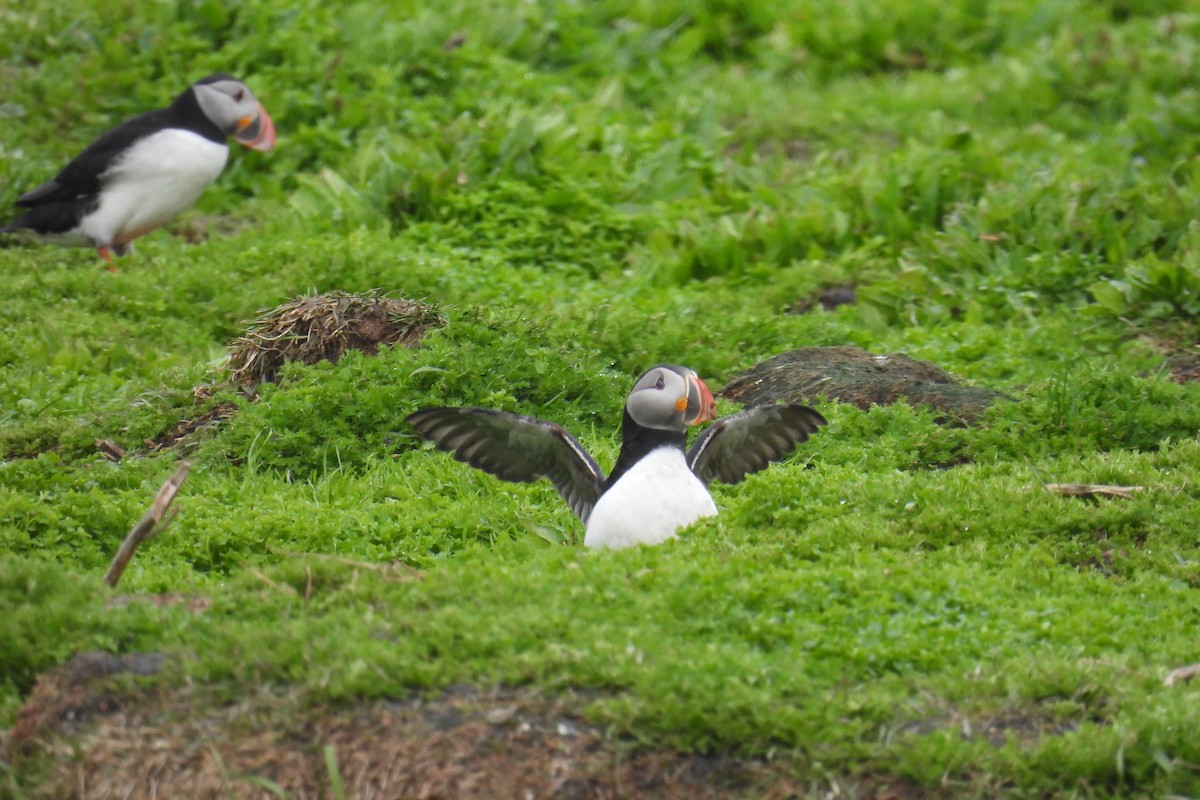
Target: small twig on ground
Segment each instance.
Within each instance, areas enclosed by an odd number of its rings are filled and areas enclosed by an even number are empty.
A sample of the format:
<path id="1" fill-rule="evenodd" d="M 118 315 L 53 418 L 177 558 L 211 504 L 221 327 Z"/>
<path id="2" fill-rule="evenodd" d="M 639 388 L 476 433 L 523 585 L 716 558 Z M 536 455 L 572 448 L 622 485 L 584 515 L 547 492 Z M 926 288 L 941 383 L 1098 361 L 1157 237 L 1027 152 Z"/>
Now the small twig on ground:
<path id="1" fill-rule="evenodd" d="M 1093 484 L 1050 483 L 1043 485 L 1046 490 L 1060 494 L 1064 496 L 1077 497 L 1101 495 L 1105 496 L 1127 498 L 1131 497 L 1134 492 L 1142 491 L 1146 488 L 1142 486 L 1124 486 Z"/>
<path id="2" fill-rule="evenodd" d="M 176 471 L 162 486 L 157 493 L 150 508 L 134 526 L 123 542 L 113 559 L 103 579 L 111 587 L 115 588 L 137 549 L 142 543 L 151 539 L 163 531 L 174 518 L 174 513 L 168 514 L 171 504 L 189 472 L 191 465 L 187 462 L 182 462 Z"/>
<path id="3" fill-rule="evenodd" d="M 107 459 L 111 461 L 118 462 L 124 458 L 126 454 L 126 450 L 116 443 L 110 438 L 96 440 L 95 445 L 98 451 Z"/>
<path id="4" fill-rule="evenodd" d="M 1178 683 L 1187 682 L 1197 675 L 1200 675 L 1200 664 L 1193 664 L 1188 666 L 1175 669 L 1167 675 L 1163 682 L 1164 686 L 1170 687 Z"/>

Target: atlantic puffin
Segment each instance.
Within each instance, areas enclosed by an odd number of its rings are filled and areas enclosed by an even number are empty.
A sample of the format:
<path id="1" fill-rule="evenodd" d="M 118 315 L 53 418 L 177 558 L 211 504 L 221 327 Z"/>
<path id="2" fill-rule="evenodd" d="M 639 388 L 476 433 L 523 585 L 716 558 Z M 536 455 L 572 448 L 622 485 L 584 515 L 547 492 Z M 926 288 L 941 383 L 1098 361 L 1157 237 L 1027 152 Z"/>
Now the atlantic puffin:
<path id="1" fill-rule="evenodd" d="M 270 151 L 275 143 L 275 127 L 267 112 L 244 83 L 230 75 L 218 72 L 193 83 L 167 107 L 145 113 L 110 129 L 80 153 L 53 178 L 21 196 L 15 203 L 29 210 L 0 230 L 0 234 L 28 228 L 40 238 L 59 245 L 95 247 L 106 263 L 129 250 L 133 240 L 160 227 L 191 206 L 207 186 L 221 174 L 228 157 L 227 136 L 253 150 Z"/>
<path id="2" fill-rule="evenodd" d="M 661 364 L 642 374 L 627 398 L 623 415 L 621 448 L 611 474 L 606 477 L 594 459 L 566 429 L 552 422 L 507 412 L 469 407 L 440 407 L 418 410 L 405 420 L 440 449 L 453 453 L 455 458 L 509 482 L 531 482 L 546 477 L 586 527 L 584 542 L 586 547 L 619 549 L 641 544 L 654 545 L 674 537 L 678 529 L 718 512 L 707 486 L 714 480 L 732 484 L 784 457 L 827 421 L 816 410 L 800 405 L 761 405 L 717 420 L 713 394 L 694 371 L 681 365 Z M 714 423 L 685 451 L 687 428 L 715 419 Z"/>

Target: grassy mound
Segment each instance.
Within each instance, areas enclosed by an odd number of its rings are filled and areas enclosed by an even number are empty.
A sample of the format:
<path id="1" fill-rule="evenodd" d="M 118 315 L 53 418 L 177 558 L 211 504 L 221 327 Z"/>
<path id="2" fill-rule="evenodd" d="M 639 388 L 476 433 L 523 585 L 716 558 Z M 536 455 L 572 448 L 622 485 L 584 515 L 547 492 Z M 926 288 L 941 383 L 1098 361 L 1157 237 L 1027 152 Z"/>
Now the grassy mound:
<path id="1" fill-rule="evenodd" d="M 337 362 L 346 351 L 354 349 L 373 356 L 384 345 L 415 346 L 428 328 L 443 324 L 442 318 L 431 308 L 415 301 L 386 297 L 374 292 L 359 296 L 335 291 L 329 294 L 300 297 L 261 314 L 245 334 L 229 344 L 229 366 L 232 383 L 251 386 L 276 380 L 280 369 L 287 361 L 311 364 L 321 361 Z"/>

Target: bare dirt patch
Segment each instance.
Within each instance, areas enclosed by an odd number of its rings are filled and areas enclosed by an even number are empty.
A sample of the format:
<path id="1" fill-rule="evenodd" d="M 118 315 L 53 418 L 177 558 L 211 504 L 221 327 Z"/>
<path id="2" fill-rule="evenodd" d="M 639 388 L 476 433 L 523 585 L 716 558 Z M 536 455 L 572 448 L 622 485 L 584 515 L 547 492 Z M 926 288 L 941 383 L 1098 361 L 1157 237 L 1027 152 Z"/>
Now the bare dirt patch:
<path id="1" fill-rule="evenodd" d="M 110 654 L 80 653 L 59 668 L 41 676 L 10 732 L 0 731 L 0 775 L 18 781 L 24 797 L 40 800 L 134 798 L 349 800 L 482 800 L 491 798 L 585 800 L 633 799 L 692 800 L 827 798 L 906 800 L 1009 796 L 1010 784 L 992 784 L 986 775 L 945 775 L 939 784 L 922 784 L 905 777 L 856 769 L 842 776 L 835 767 L 818 767 L 816 779 L 803 753 L 781 753 L 771 758 L 657 749 L 614 735 L 587 721 L 585 709 L 599 694 L 567 688 L 553 693 L 530 688 L 454 686 L 432 696 L 372 700 L 342 706 L 316 705 L 289 687 L 258 687 L 233 700 L 223 692 L 185 682 L 178 685 L 136 683 L 130 676 L 155 675 L 170 667 L 170 658 L 159 653 Z M 922 736 L 949 729 L 998 747 L 1071 732 L 1079 723 L 1034 709 L 967 716 L 950 710 L 901 725 L 893 732 L 900 737 Z M 190 599 L 171 595 L 164 602 Z"/>
<path id="2" fill-rule="evenodd" d="M 138 797 L 249 798 L 523 798 L 788 798 L 806 796 L 806 787 L 791 777 L 783 765 L 760 759 L 635 749 L 630 743 L 612 740 L 582 717 L 588 697 L 568 690 L 553 696 L 523 689 L 451 689 L 434 698 L 382 700 L 341 708 L 309 706 L 291 692 L 263 692 L 231 704 L 218 705 L 208 692 L 193 687 L 147 690 L 111 682 L 114 676 L 158 671 L 163 659 L 155 654 L 120 656 L 82 654 L 39 681 L 8 738 L 7 753 L 17 767 L 36 762 L 46 773 L 32 797 L 105 799 Z"/>
<path id="3" fill-rule="evenodd" d="M 1178 353 L 1167 358 L 1166 367 L 1170 374 L 1172 380 L 1179 383 L 1184 383 L 1200 381 L 1200 353 Z"/>

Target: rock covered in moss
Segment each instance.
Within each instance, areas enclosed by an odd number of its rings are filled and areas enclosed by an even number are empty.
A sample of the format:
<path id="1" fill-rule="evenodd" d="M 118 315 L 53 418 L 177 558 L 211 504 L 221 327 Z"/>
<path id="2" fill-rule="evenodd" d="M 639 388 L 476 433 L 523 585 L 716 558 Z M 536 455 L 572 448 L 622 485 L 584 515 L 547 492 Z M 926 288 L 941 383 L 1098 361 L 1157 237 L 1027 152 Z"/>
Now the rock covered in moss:
<path id="1" fill-rule="evenodd" d="M 879 355 L 851 346 L 798 348 L 770 358 L 731 378 L 721 396 L 748 405 L 776 402 L 810 403 L 824 397 L 865 409 L 873 405 L 887 405 L 903 399 L 913 405 L 927 404 L 952 419 L 968 422 L 977 419 L 990 404 L 1005 395 L 994 390 L 960 385 L 950 374 L 933 364 L 916 360 L 902 353 Z"/>

